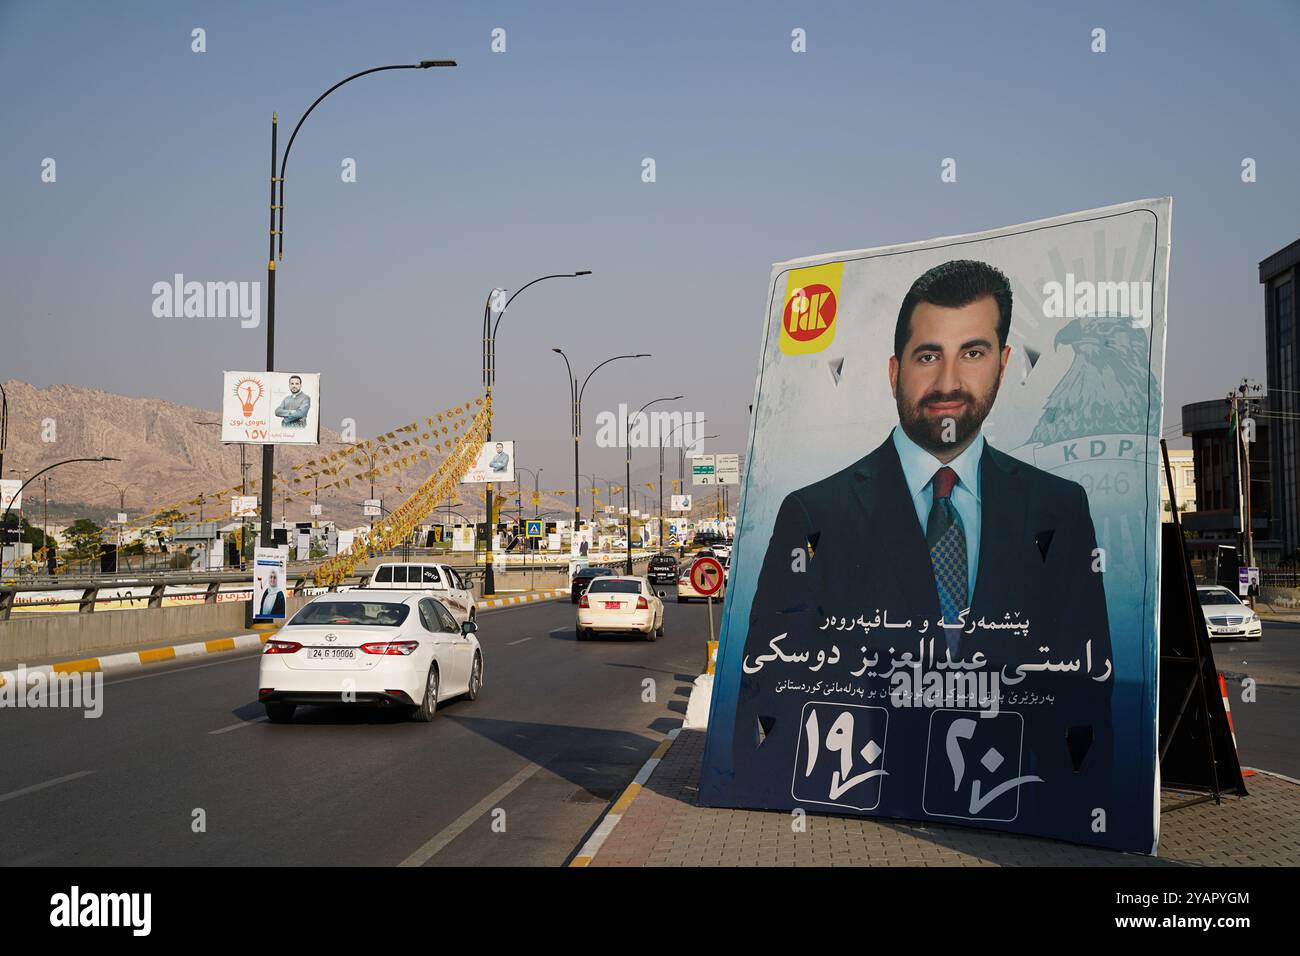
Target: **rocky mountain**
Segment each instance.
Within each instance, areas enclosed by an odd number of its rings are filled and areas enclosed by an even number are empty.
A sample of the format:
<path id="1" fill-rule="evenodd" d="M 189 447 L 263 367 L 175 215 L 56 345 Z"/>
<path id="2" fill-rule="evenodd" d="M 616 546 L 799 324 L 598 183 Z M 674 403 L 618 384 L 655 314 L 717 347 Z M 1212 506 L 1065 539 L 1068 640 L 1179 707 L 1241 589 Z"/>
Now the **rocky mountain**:
<path id="1" fill-rule="evenodd" d="M 122 459 L 118 462 L 68 464 L 49 473 L 50 514 L 68 518 L 84 515 L 97 518 L 116 513 L 125 490 L 125 511 L 133 517 L 163 506 L 213 494 L 240 482 L 240 446 L 221 444 L 219 428 L 197 423 L 219 421 L 219 411 L 62 384 L 41 388 L 17 380 L 5 382 L 9 409 L 8 445 L 3 456 L 4 478 L 22 478 L 62 459 L 106 455 Z M 369 482 L 353 481 L 351 488 L 320 491 L 324 516 L 347 526 L 362 523 L 360 501 L 369 495 Z M 375 494 L 391 507 L 398 503 L 431 473 L 436 463 L 432 450 L 430 459 L 375 479 Z M 277 446 L 275 463 L 277 473 L 292 475 L 291 467 L 346 448 L 337 432 L 321 427 L 321 445 L 304 447 Z M 38 520 L 44 502 L 40 479 L 23 494 L 28 519 Z M 247 445 L 248 480 L 254 489 L 261 476 L 261 448 Z M 291 520 L 309 520 L 310 499 L 290 494 L 287 513 Z M 229 513 L 229 500 L 206 504 L 205 518 Z M 349 463 L 344 474 L 353 475 L 369 467 L 365 460 L 360 468 Z M 280 496 L 272 512 L 279 521 L 285 504 Z M 294 493 L 312 488 L 312 480 L 290 487 Z M 375 466 L 382 471 L 386 459 L 380 455 Z M 335 479 L 321 476 L 322 484 Z"/>

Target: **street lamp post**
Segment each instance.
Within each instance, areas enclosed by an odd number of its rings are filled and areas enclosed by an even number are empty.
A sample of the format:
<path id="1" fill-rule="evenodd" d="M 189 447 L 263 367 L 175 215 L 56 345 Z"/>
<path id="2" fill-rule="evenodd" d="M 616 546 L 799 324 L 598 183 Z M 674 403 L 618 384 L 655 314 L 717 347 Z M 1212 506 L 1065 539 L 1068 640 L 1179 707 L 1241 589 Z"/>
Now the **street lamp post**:
<path id="1" fill-rule="evenodd" d="M 677 401 L 685 397 L 681 395 L 673 397 L 658 398 L 646 403 L 635 415 L 629 415 L 625 427 L 624 437 L 626 477 L 625 497 L 626 507 L 626 574 L 633 575 L 633 567 L 631 529 L 632 529 L 630 477 L 631 447 L 628 439 L 632 420 L 640 415 L 653 404 L 670 401 Z"/>
<path id="2" fill-rule="evenodd" d="M 3 479 L 4 454 L 7 446 L 8 412 L 7 390 L 4 389 L 3 383 L 0 383 L 0 479 Z"/>
<path id="3" fill-rule="evenodd" d="M 684 490 L 684 459 L 686 450 L 695 447 L 705 441 L 715 439 L 720 437 L 718 434 L 702 436 L 690 445 L 684 445 L 679 448 L 679 480 Z M 690 513 L 693 518 L 694 510 L 694 506 Z"/>
<path id="4" fill-rule="evenodd" d="M 494 288 L 485 302 L 483 326 L 483 380 L 487 399 L 491 400 L 491 394 L 496 378 L 495 351 L 497 330 L 506 311 L 515 298 L 532 285 L 552 278 L 574 278 L 592 275 L 591 270 L 578 270 L 571 273 L 544 275 L 528 282 L 509 297 L 497 312 L 494 323 L 492 319 L 493 304 L 495 299 L 507 290 Z M 493 563 L 493 483 L 487 482 L 485 488 L 486 522 L 484 594 L 495 593 L 495 577 Z M 490 419 L 485 439 L 490 442 L 492 437 Z"/>
<path id="5" fill-rule="evenodd" d="M 423 60 L 416 64 L 391 65 L 373 68 L 356 73 L 333 85 L 315 100 L 298 121 L 292 132 L 282 158 L 278 158 L 277 139 L 278 123 L 274 113 L 272 120 L 271 147 L 270 222 L 267 273 L 267 344 L 266 369 L 268 373 L 274 371 L 274 348 L 276 283 L 277 235 L 279 259 L 283 254 L 284 214 L 284 183 L 287 161 L 294 141 L 304 121 L 325 98 L 340 87 L 363 76 L 384 71 L 404 69 L 426 69 L 432 67 L 455 67 L 456 63 L 450 60 Z M 260 525 L 262 544 L 269 547 L 271 539 L 272 497 L 270 492 L 274 475 L 274 444 L 262 445 L 262 479 L 259 494 L 261 509 Z"/>
<path id="6" fill-rule="evenodd" d="M 78 462 L 91 462 L 120 461 L 121 459 L 109 456 L 74 458 L 61 461 L 45 467 L 24 480 L 0 517 L 0 531 L 7 530 L 7 522 L 13 506 L 13 501 L 19 499 L 23 491 L 32 481 L 57 467 Z M 21 522 L 18 527 L 18 536 L 16 540 L 20 545 L 21 541 Z M 16 544 L 15 557 L 17 558 L 18 549 Z"/>
<path id="7" fill-rule="evenodd" d="M 592 376 L 602 367 L 612 362 L 622 359 L 636 359 L 646 357 L 651 357 L 650 353 L 642 353 L 614 356 L 603 361 L 594 367 L 583 380 L 580 387 L 566 354 L 558 347 L 551 350 L 562 357 L 566 365 L 570 389 L 571 421 L 571 432 L 574 439 L 574 532 L 577 532 L 580 521 L 579 450 L 581 430 L 581 404 L 585 389 Z M 594 491 L 593 493 L 593 519 L 594 517 Z"/>
<path id="8" fill-rule="evenodd" d="M 658 505 L 659 511 L 659 526 L 660 532 L 659 536 L 660 550 L 664 550 L 666 545 L 663 505 L 664 459 L 664 450 L 672 437 L 677 431 L 689 422 L 684 421 L 674 427 L 660 440 Z M 698 426 L 706 423 L 707 419 L 699 418 L 692 423 Z"/>

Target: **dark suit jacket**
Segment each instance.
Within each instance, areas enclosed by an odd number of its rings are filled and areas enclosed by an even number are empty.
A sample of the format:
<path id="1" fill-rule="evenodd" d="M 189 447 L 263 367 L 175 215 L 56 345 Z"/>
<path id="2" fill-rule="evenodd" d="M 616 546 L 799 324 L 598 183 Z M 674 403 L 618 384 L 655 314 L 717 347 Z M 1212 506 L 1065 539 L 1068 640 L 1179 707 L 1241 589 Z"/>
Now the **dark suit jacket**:
<path id="1" fill-rule="evenodd" d="M 889 440 L 846 469 L 788 495 L 779 509 L 751 608 L 744 653 L 750 665 L 784 632 L 783 650 L 842 648 L 846 659 L 860 662 L 862 645 L 888 662 L 890 646 L 900 653 L 921 643 L 920 622 L 928 619 L 940 659 L 945 643 L 936 626 L 941 614 L 928 550 L 893 442 Z M 982 516 L 978 574 L 967 621 L 1002 621 L 1007 611 L 1029 621 L 1029 637 L 983 629 L 962 636 L 959 654 L 966 659 L 979 650 L 994 671 L 1033 661 L 1082 660 L 1089 639 L 1096 676 L 1112 657 L 1102 574 L 1092 571 L 1095 533 L 1083 487 L 986 446 L 980 462 Z M 1033 672 L 1013 686 L 1002 685 L 1002 712 L 1019 711 L 1025 719 L 1021 772 L 1043 776 L 1045 783 L 1022 786 L 1017 828 L 1096 843 L 1088 831 L 1093 807 L 1110 808 L 1111 721 L 1109 703 L 1113 677 L 1100 682 L 1087 675 Z M 734 796 L 730 803 L 775 808 L 800 805 L 791 792 L 801 709 L 810 696 L 774 690 L 781 680 L 807 674 L 807 666 L 780 663 L 741 677 L 733 742 Z M 923 818 L 922 802 L 930 710 L 890 706 L 884 778 L 877 814 Z M 871 620 L 878 610 L 892 621 L 913 620 L 915 630 L 838 631 L 824 628 L 829 617 Z M 1015 706 L 1007 696 L 1035 692 L 1056 698 L 1052 705 Z M 792 552 L 802 547 L 812 555 L 803 573 L 792 570 Z M 814 699 L 862 703 L 849 697 L 818 696 Z M 887 688 L 890 681 L 878 676 L 873 686 Z"/>
<path id="2" fill-rule="evenodd" d="M 281 617 L 285 615 L 286 604 L 284 590 L 278 590 L 275 596 L 272 608 L 269 612 L 258 611 L 259 616 L 264 613 L 274 617 Z M 263 595 L 263 604 L 265 599 Z"/>

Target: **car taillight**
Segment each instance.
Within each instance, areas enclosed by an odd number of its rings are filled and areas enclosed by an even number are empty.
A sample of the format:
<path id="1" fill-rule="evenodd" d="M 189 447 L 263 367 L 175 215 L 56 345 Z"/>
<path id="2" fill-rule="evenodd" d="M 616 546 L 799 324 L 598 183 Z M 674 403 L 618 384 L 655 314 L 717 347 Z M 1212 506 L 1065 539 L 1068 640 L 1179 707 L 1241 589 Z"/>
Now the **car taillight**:
<path id="1" fill-rule="evenodd" d="M 303 645 L 297 642 L 289 641 L 270 640 L 265 644 L 263 654 L 292 654 L 302 649 Z"/>
<path id="2" fill-rule="evenodd" d="M 642 596 L 638 598 L 637 605 L 637 609 L 640 610 L 648 609 L 649 607 L 648 601 L 646 597 Z"/>
<path id="3" fill-rule="evenodd" d="M 373 655 L 408 656 L 416 651 L 419 646 L 418 641 L 395 641 L 391 642 L 373 642 L 360 645 L 360 649 L 363 653 Z"/>
<path id="4" fill-rule="evenodd" d="M 588 596 L 584 593 L 581 597 L 579 603 L 579 608 L 588 608 L 590 607 Z"/>

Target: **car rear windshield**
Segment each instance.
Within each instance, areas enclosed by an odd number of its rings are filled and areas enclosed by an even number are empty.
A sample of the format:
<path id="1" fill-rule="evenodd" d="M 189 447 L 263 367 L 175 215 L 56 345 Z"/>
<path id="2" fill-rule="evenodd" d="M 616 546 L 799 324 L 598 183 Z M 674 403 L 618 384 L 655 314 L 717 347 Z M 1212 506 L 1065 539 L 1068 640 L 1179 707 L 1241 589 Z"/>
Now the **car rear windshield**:
<path id="1" fill-rule="evenodd" d="M 1203 606 L 1208 605 L 1239 605 L 1241 602 L 1233 595 L 1229 592 L 1225 591 L 1202 591 L 1199 595 L 1200 602 Z"/>
<path id="2" fill-rule="evenodd" d="M 588 568 L 579 569 L 576 576 L 580 578 L 585 578 L 609 575 L 610 571 L 605 568 Z"/>
<path id="3" fill-rule="evenodd" d="M 290 620 L 289 625 L 344 626 L 351 625 L 393 627 L 401 626 L 409 614 L 409 607 L 405 604 L 368 601 L 323 601 L 307 604 Z"/>
<path id="4" fill-rule="evenodd" d="M 610 580 L 596 580 L 592 584 L 587 593 L 617 593 L 640 594 L 640 583 L 636 581 Z"/>

